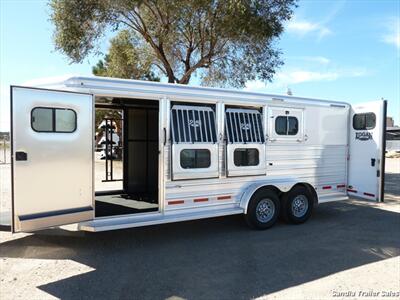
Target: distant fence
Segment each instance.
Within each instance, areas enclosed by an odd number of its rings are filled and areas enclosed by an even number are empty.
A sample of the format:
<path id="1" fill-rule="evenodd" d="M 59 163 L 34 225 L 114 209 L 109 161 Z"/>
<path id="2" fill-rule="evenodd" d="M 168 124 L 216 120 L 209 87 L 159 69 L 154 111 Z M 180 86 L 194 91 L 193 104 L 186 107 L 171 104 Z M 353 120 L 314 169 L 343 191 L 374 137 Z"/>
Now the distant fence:
<path id="1" fill-rule="evenodd" d="M 387 140 L 386 143 L 386 150 L 387 152 L 391 151 L 400 152 L 400 140 Z"/>
<path id="2" fill-rule="evenodd" d="M 8 164 L 11 162 L 10 153 L 10 141 L 6 138 L 4 138 L 0 137 L 0 164 Z"/>

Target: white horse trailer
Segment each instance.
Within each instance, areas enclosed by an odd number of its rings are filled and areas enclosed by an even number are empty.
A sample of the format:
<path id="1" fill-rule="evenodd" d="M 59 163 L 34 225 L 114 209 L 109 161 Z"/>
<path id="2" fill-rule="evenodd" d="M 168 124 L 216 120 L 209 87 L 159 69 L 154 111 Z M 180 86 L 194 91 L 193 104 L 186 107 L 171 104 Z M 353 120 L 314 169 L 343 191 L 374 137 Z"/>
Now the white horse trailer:
<path id="1" fill-rule="evenodd" d="M 79 230 L 101 231 L 237 214 L 244 214 L 250 226 L 260 229 L 271 227 L 280 216 L 290 223 L 303 223 L 310 217 L 314 204 L 347 199 L 349 195 L 383 202 L 386 100 L 352 106 L 348 103 L 230 90 L 97 77 L 73 77 L 57 82 L 42 83 L 34 87 L 11 86 L 12 176 L 12 232 L 27 232 L 68 224 L 76 224 Z M 121 125 L 114 126 L 111 132 L 119 132 L 123 145 L 121 167 L 120 189 L 99 191 L 95 178 L 95 137 L 97 128 L 95 112 L 116 109 L 121 117 Z"/>

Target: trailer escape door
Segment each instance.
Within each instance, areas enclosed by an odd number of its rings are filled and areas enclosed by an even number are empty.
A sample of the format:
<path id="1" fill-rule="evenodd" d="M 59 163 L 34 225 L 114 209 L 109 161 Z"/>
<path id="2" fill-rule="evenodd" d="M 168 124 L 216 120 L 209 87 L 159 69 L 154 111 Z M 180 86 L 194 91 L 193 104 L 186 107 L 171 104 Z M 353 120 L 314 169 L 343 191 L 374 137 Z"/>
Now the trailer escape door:
<path id="1" fill-rule="evenodd" d="M 262 117 L 259 111 L 254 109 L 242 109 L 228 108 L 225 113 L 225 124 L 227 136 L 227 175 L 230 177 L 235 176 L 262 175 L 266 174 L 265 161 L 265 154 L 264 133 L 262 123 Z"/>
<path id="2" fill-rule="evenodd" d="M 210 107 L 204 106 L 178 105 L 174 105 L 171 110 L 172 155 L 172 176 L 173 180 L 189 179 L 210 178 L 218 177 L 218 148 L 215 119 L 215 113 Z"/>
<path id="3" fill-rule="evenodd" d="M 89 94 L 12 86 L 11 91 L 12 185 L 12 207 L 13 215 L 12 228 L 13 232 L 32 231 L 39 229 L 94 219 L 93 198 L 93 96 Z"/>
<path id="4" fill-rule="evenodd" d="M 383 202 L 384 190 L 385 136 L 386 126 L 386 113 L 387 101 L 378 101 L 353 106 L 351 111 L 349 145 L 349 163 L 348 186 L 347 190 L 350 195 Z"/>

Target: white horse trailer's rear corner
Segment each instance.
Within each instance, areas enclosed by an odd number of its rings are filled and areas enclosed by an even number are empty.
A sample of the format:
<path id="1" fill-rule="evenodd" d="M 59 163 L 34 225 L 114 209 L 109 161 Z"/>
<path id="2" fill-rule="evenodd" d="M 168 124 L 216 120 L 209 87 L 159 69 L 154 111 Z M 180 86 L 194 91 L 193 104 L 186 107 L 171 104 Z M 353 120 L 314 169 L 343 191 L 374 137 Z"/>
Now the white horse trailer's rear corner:
<path id="1" fill-rule="evenodd" d="M 350 116 L 349 137 L 349 156 L 348 179 L 347 190 L 349 195 L 360 198 L 382 202 L 384 201 L 384 182 L 385 172 L 386 122 L 387 100 L 372 102 L 354 105 L 351 110 Z"/>

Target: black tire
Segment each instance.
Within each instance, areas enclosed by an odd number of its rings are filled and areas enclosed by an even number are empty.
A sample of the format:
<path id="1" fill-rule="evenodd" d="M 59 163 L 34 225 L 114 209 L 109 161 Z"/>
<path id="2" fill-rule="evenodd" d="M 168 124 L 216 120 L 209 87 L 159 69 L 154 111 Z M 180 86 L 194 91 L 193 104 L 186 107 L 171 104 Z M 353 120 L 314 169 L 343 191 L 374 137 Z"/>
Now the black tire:
<path id="1" fill-rule="evenodd" d="M 256 192 L 252 197 L 248 205 L 247 214 L 245 214 L 245 219 L 248 225 L 254 229 L 263 230 L 272 227 L 276 222 L 279 216 L 280 212 L 280 203 L 278 195 L 272 190 L 263 189 Z M 259 210 L 259 213 L 256 211 Z M 264 221 L 262 220 L 264 217 Z"/>
<path id="2" fill-rule="evenodd" d="M 281 215 L 284 220 L 288 223 L 295 224 L 300 224 L 306 222 L 310 217 L 312 213 L 313 208 L 314 200 L 313 196 L 307 188 L 303 186 L 295 186 L 288 192 L 282 195 L 282 210 Z M 293 206 L 297 206 L 297 214 L 293 211 L 296 210 Z M 295 199 L 301 202 L 294 203 Z M 302 203 L 302 201 L 306 201 L 306 203 Z"/>

